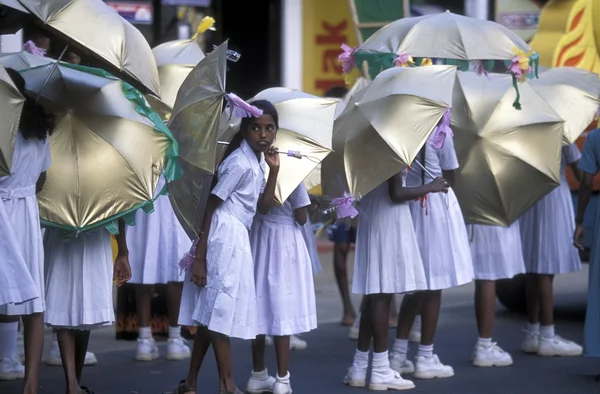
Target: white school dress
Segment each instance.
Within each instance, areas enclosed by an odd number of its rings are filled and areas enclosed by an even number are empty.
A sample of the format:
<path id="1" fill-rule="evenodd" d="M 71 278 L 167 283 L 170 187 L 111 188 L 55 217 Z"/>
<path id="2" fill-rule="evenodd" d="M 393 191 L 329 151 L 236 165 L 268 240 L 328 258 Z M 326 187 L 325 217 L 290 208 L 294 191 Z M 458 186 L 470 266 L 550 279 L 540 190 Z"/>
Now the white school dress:
<path id="1" fill-rule="evenodd" d="M 516 221 L 511 226 L 505 227 L 499 226 L 472 224 L 466 226 L 470 244 L 474 270 L 474 278 L 477 280 L 491 280 L 510 279 L 517 275 L 525 273 L 525 264 L 523 258 L 519 223 Z"/>
<path id="2" fill-rule="evenodd" d="M 449 188 L 448 193 L 429 193 L 424 199 L 409 202 L 410 209 L 428 284 L 428 290 L 442 290 L 468 283 L 473 280 L 473 266 L 468 238 L 463 216 L 457 199 L 453 190 Z M 433 148 L 428 141 L 425 145 L 425 154 L 418 154 L 416 158 L 427 170 L 434 177 L 442 176 L 442 170 L 448 171 L 457 169 L 459 165 L 455 152 L 452 137 L 447 137 L 442 148 L 438 149 Z M 407 187 L 416 187 L 429 183 L 434 180 L 415 163 L 409 171 L 407 178 Z"/>
<path id="3" fill-rule="evenodd" d="M 560 274 L 578 271 L 582 268 L 578 252 L 572 241 L 575 225 L 573 202 L 566 177 L 566 165 L 577 162 L 581 157 L 581 153 L 575 144 L 562 147 L 560 185 L 540 200 L 519 219 L 522 240 L 523 254 L 527 272 L 539 274 Z"/>
<path id="4" fill-rule="evenodd" d="M 178 324 L 190 326 L 203 325 L 210 330 L 231 337 L 246 339 L 254 339 L 257 334 L 257 314 L 253 259 L 249 239 L 249 231 L 252 225 L 260 193 L 264 190 L 266 165 L 262 153 L 259 162 L 255 153 L 244 139 L 238 149 L 223 161 L 218 169 L 217 176 L 218 182 L 211 193 L 223 201 L 214 212 L 209 230 L 206 256 L 207 268 L 207 285 L 202 288 L 191 282 L 191 273 L 187 272 L 184 284 Z"/>
<path id="5" fill-rule="evenodd" d="M 360 202 L 359 219 L 356 238 L 354 270 L 352 285 L 352 293 L 357 294 L 393 294 L 404 293 L 427 289 L 427 283 L 414 230 L 409 207 L 407 203 L 395 203 L 390 199 L 388 182 L 386 181 L 364 196 Z M 403 184 L 407 171 L 402 171 Z"/>
<path id="6" fill-rule="evenodd" d="M 191 241 L 181 226 L 176 217 L 168 197 L 164 195 L 157 198 L 154 204 L 154 212 L 147 214 L 141 210 L 136 211 L 135 226 L 128 226 L 126 233 L 132 277 L 128 283 L 137 284 L 165 284 L 169 282 L 182 282 L 185 278 L 177 264 L 185 253 L 189 251 L 191 245 Z M 164 178 L 161 174 L 156 190 L 157 193 L 161 191 L 165 183 Z"/>
<path id="7" fill-rule="evenodd" d="M 45 323 L 49 326 L 66 329 L 83 329 L 88 330 L 112 324 L 114 320 L 113 299 L 113 268 L 111 239 L 109 232 L 104 229 L 96 229 L 84 232 L 75 237 L 64 238 L 64 231 L 52 228 L 47 228 L 44 235 L 46 288 L 46 304 Z"/>
<path id="8" fill-rule="evenodd" d="M 304 184 L 300 184 L 282 206 L 274 206 L 267 215 L 257 214 L 251 229 L 250 242 L 253 254 L 258 318 L 258 334 L 264 335 L 285 336 L 307 332 L 317 328 L 317 318 L 312 263 L 300 226 L 295 221 L 294 211 L 299 208 L 308 207 L 311 203 Z"/>
<path id="9" fill-rule="evenodd" d="M 319 257 L 318 252 L 316 237 L 314 232 L 312 223 L 309 217 L 307 217 L 307 221 L 301 228 L 302 233 L 310 256 L 311 260 L 313 275 L 317 275 L 318 273 L 322 272 L 322 268 Z"/>
<path id="10" fill-rule="evenodd" d="M 22 303 L 40 297 L 38 289 L 23 258 L 22 253 L 21 246 L 16 238 L 4 206 L 3 200 L 0 197 L 0 305 L 12 303 Z"/>
<path id="11" fill-rule="evenodd" d="M 0 197 L 3 201 L 4 208 L 16 239 L 21 247 L 21 254 L 36 287 L 39 297 L 18 305 L 12 304 L 0 305 L 0 315 L 26 315 L 44 312 L 45 308 L 44 296 L 44 255 L 38 205 L 36 194 L 36 184 L 40 175 L 50 167 L 51 161 L 49 142 L 47 138 L 43 141 L 36 138 L 24 139 L 20 131 L 16 137 L 12 166 L 12 175 L 8 177 L 0 177 Z M 29 279 L 25 278 L 23 282 L 24 286 L 28 285 Z"/>

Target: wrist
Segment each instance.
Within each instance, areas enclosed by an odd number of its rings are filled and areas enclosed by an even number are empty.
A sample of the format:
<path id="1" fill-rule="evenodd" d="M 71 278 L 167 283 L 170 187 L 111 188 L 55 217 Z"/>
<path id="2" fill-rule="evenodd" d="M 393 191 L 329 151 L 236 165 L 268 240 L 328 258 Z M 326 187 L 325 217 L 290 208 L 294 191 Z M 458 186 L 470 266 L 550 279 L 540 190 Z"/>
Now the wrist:
<path id="1" fill-rule="evenodd" d="M 578 225 L 582 225 L 583 223 L 583 219 L 581 218 L 576 218 L 575 220 L 575 224 Z"/>

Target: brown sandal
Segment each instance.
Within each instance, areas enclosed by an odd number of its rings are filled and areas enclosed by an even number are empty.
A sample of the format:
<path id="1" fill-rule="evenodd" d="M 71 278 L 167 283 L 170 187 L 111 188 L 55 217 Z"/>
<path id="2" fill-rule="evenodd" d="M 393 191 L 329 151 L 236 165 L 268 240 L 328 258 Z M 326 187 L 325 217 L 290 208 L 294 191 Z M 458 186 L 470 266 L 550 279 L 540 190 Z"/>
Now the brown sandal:
<path id="1" fill-rule="evenodd" d="M 185 380 L 182 380 L 176 389 L 172 391 L 163 393 L 164 394 L 184 394 L 190 392 L 196 393 L 196 388 L 186 385 Z"/>

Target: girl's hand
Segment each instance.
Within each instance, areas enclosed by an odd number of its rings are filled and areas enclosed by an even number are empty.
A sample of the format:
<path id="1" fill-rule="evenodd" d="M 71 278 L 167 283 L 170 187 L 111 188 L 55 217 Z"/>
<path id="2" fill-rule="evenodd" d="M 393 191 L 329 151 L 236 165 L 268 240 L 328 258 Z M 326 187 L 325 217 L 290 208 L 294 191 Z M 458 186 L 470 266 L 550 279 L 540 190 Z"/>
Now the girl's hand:
<path id="1" fill-rule="evenodd" d="M 265 154 L 265 161 L 271 170 L 274 170 L 279 169 L 280 163 L 279 153 L 277 147 L 271 146 Z"/>
<path id="2" fill-rule="evenodd" d="M 447 193 L 449 188 L 449 184 L 448 183 L 445 179 L 441 177 L 437 177 L 429 184 L 433 193 Z"/>
<path id="3" fill-rule="evenodd" d="M 574 232 L 574 236 L 573 240 L 574 246 L 578 248 L 580 250 L 584 250 L 584 230 L 582 224 L 577 224 Z"/>
<path id="4" fill-rule="evenodd" d="M 191 278 L 192 282 L 201 287 L 206 286 L 207 280 L 207 272 L 206 261 L 205 257 L 198 258 L 198 256 L 194 261 L 192 265 L 192 273 Z"/>
<path id="5" fill-rule="evenodd" d="M 118 256 L 116 260 L 115 260 L 113 276 L 113 281 L 115 281 L 117 286 L 119 287 L 126 283 L 127 281 L 131 279 L 132 274 L 130 265 L 127 256 Z"/>

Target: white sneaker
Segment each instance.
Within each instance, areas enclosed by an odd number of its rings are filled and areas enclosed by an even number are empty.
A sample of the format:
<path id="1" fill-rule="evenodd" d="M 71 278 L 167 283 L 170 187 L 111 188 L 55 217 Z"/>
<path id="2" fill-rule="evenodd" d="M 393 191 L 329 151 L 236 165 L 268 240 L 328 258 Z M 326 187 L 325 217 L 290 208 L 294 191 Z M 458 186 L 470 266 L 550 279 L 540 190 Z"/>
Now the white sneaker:
<path id="1" fill-rule="evenodd" d="M 266 368 L 263 372 L 256 372 L 252 371 L 251 376 L 247 383 L 246 390 L 247 393 L 254 394 L 270 393 L 273 392 L 273 388 L 276 381 L 275 377 L 270 377 Z"/>
<path id="2" fill-rule="evenodd" d="M 476 344 L 473 355 L 473 365 L 477 367 L 503 367 L 513 365 L 513 360 L 509 353 L 506 352 L 493 341 L 490 345 Z"/>
<path id="3" fill-rule="evenodd" d="M 399 373 L 390 368 L 387 372 L 383 374 L 376 371 L 372 371 L 369 385 L 369 389 L 375 391 L 400 390 L 404 390 L 416 388 L 413 382 L 409 380 L 403 379 Z"/>
<path id="4" fill-rule="evenodd" d="M 182 338 L 169 338 L 168 340 L 166 360 L 183 360 L 191 357 L 191 351 L 188 345 L 186 340 Z"/>
<path id="5" fill-rule="evenodd" d="M 414 377 L 421 379 L 448 378 L 454 376 L 454 372 L 452 366 L 443 365 L 436 354 L 431 357 L 417 356 L 415 364 L 415 370 Z"/>
<path id="6" fill-rule="evenodd" d="M 525 330 L 526 336 L 521 348 L 524 353 L 533 354 L 537 353 L 539 348 L 540 342 L 540 337 L 539 333 L 535 333 Z"/>
<path id="7" fill-rule="evenodd" d="M 276 379 L 276 381 L 273 386 L 273 394 L 291 394 L 292 390 L 290 380 L 290 375 L 289 370 L 285 377 L 279 377 L 277 374 Z"/>
<path id="8" fill-rule="evenodd" d="M 50 366 L 62 366 L 62 359 L 61 359 L 59 346 L 57 341 L 53 340 L 51 346 L 50 355 L 46 360 L 46 364 Z M 90 352 L 86 352 L 86 356 L 84 362 L 84 366 L 91 366 L 97 364 L 97 359 L 94 353 Z"/>
<path id="9" fill-rule="evenodd" d="M 537 354 L 541 356 L 553 356 L 572 357 L 581 356 L 583 352 L 583 348 L 579 345 L 571 341 L 569 341 L 557 335 L 553 338 L 548 338 L 540 337 L 539 346 Z"/>
<path id="10" fill-rule="evenodd" d="M 307 342 L 302 339 L 298 336 L 293 334 L 290 338 L 290 349 L 293 350 L 303 350 L 307 348 Z"/>
<path id="11" fill-rule="evenodd" d="M 395 371 L 401 374 L 411 374 L 415 372 L 415 368 L 413 363 L 407 359 L 406 355 L 394 352 L 390 352 L 390 367 Z"/>
<path id="12" fill-rule="evenodd" d="M 366 382 L 367 368 L 359 368 L 353 365 L 353 366 L 349 368 L 347 373 L 343 380 L 343 383 L 351 387 L 366 387 Z"/>
<path id="13" fill-rule="evenodd" d="M 18 359 L 2 358 L 0 361 L 0 380 L 9 380 L 24 379 L 25 371 L 24 367 Z"/>
<path id="14" fill-rule="evenodd" d="M 136 341 L 138 341 L 137 352 L 135 358 L 138 361 L 151 361 L 157 359 L 159 356 L 159 352 L 154 339 L 152 338 L 140 338 Z"/>

